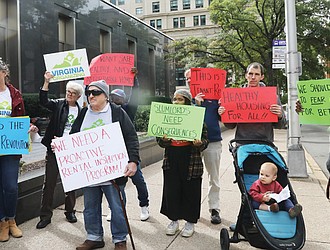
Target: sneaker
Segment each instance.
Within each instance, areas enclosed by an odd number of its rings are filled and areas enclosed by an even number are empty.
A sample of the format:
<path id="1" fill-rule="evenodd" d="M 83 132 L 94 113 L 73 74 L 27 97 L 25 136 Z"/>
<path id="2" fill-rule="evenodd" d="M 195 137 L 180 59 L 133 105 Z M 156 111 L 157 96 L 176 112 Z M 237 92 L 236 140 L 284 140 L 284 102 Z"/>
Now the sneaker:
<path id="1" fill-rule="evenodd" d="M 194 224 L 189 222 L 186 222 L 186 223 L 182 232 L 181 236 L 184 237 L 191 237 L 193 235 L 194 231 Z"/>
<path id="2" fill-rule="evenodd" d="M 289 216 L 292 218 L 296 217 L 300 214 L 302 210 L 302 206 L 299 204 L 297 204 L 289 210 Z"/>
<path id="3" fill-rule="evenodd" d="M 221 223 L 221 219 L 218 211 L 214 209 L 212 209 L 211 216 L 211 223 L 214 224 L 219 224 Z"/>
<path id="4" fill-rule="evenodd" d="M 106 218 L 106 219 L 109 223 L 111 220 L 111 213 L 110 211 Z"/>
<path id="5" fill-rule="evenodd" d="M 278 212 L 279 210 L 279 205 L 276 203 L 274 203 L 269 206 L 270 211 L 274 212 Z"/>
<path id="6" fill-rule="evenodd" d="M 178 221 L 171 221 L 171 222 L 167 227 L 166 231 L 166 235 L 175 235 L 176 233 L 179 229 L 179 225 Z"/>
<path id="7" fill-rule="evenodd" d="M 148 206 L 143 206 L 145 207 L 141 207 L 141 212 L 140 217 L 141 221 L 146 221 L 149 217 L 149 210 Z"/>

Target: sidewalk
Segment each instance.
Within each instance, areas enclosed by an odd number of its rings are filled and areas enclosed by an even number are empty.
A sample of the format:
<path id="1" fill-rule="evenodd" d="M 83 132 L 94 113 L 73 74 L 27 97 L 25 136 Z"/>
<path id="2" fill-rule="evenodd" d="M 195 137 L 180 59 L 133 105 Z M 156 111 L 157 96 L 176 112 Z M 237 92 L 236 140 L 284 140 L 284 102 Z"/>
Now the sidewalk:
<path id="1" fill-rule="evenodd" d="M 175 236 L 165 236 L 165 228 L 170 221 L 159 212 L 162 193 L 162 180 L 161 161 L 143 168 L 143 172 L 147 183 L 150 195 L 150 208 L 151 216 L 148 221 L 142 222 L 139 218 L 140 212 L 135 188 L 129 180 L 126 188 L 127 202 L 127 211 L 136 249 L 146 250 L 181 249 L 220 249 L 219 234 L 222 227 L 228 228 L 230 224 L 235 223 L 240 205 L 240 194 L 237 184 L 233 184 L 234 178 L 234 169 L 232 163 L 233 159 L 228 150 L 228 141 L 233 138 L 234 131 L 228 130 L 223 132 L 223 148 L 221 164 L 221 212 L 222 222 L 219 226 L 210 223 L 207 200 L 207 177 L 205 173 L 203 181 L 201 217 L 195 228 L 195 234 L 190 238 L 182 238 L 179 233 Z M 317 250 L 330 249 L 330 225 L 329 221 L 330 203 L 325 197 L 324 189 L 327 181 L 323 173 L 310 155 L 306 152 L 308 178 L 291 178 L 290 180 L 299 201 L 302 205 L 306 229 L 306 243 L 304 249 Z M 76 206 L 78 222 L 74 224 L 66 222 L 63 212 L 64 205 L 55 209 L 51 224 L 44 229 L 38 230 L 35 227 L 40 218 L 35 218 L 20 225 L 24 235 L 21 239 L 11 239 L 5 243 L 0 243 L 0 249 L 13 250 L 39 250 L 43 249 L 56 250 L 73 249 L 85 240 L 86 234 L 83 221 L 83 197 L 78 197 Z M 285 160 L 287 155 L 286 142 L 286 130 L 275 130 L 275 143 Z M 113 249 L 109 225 L 106 219 L 108 212 L 107 204 L 104 199 L 103 206 L 103 224 L 105 232 L 105 239 L 106 245 L 104 249 Z M 235 244 L 230 244 L 231 249 L 255 249 L 246 242 Z M 131 241 L 128 236 L 128 249 L 132 249 Z M 44 153 L 39 153 L 40 160 L 44 158 Z M 180 230 L 185 223 L 180 220 Z"/>

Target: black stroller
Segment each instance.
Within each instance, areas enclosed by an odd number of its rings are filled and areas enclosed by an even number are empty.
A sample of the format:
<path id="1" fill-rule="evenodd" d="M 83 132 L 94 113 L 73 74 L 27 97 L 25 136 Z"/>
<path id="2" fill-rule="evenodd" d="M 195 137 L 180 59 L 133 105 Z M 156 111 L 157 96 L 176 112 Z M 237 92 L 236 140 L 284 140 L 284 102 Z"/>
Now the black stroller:
<path id="1" fill-rule="evenodd" d="M 254 141 L 230 140 L 229 147 L 234 159 L 235 175 L 241 194 L 241 205 L 235 228 L 232 228 L 234 232 L 230 239 L 228 230 L 224 227 L 220 232 L 220 241 L 221 249 L 229 249 L 230 243 L 237 243 L 243 240 L 249 241 L 250 245 L 258 248 L 271 249 L 287 249 L 285 250 L 301 249 L 305 243 L 305 227 L 302 213 L 295 218 L 290 218 L 287 211 L 280 211 L 276 213 L 255 209 L 251 206 L 251 198 L 248 192 L 253 182 L 258 179 L 259 171 L 260 166 L 265 162 L 272 162 L 278 167 L 277 181 L 284 187 L 288 185 L 291 197 L 290 198 L 293 204 L 297 204 L 297 200 L 287 176 L 288 170 L 284 160 L 277 150 L 273 143 L 265 141 Z"/>

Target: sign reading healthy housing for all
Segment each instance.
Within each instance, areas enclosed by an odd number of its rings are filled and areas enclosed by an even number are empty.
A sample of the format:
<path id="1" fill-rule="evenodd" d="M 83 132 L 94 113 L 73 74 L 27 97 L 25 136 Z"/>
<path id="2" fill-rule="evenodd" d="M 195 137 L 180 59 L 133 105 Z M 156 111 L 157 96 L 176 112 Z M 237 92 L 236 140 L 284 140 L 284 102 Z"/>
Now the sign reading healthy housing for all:
<path id="1" fill-rule="evenodd" d="M 55 139 L 52 141 L 55 147 L 55 153 L 61 178 L 65 192 L 115 179 L 124 175 L 124 171 L 129 159 L 119 123 L 117 122 L 111 124 L 102 126 L 67 136 Z"/>
<path id="2" fill-rule="evenodd" d="M 201 138 L 203 124 L 205 111 L 206 108 L 187 105 L 167 104 L 166 103 L 152 102 L 151 104 L 150 117 L 148 127 L 148 134 L 152 136 L 161 137 L 166 134 L 168 138 L 172 138 L 176 140 L 180 140 L 193 141 L 196 139 L 200 140 Z"/>
<path id="3" fill-rule="evenodd" d="M 29 152 L 29 136 L 28 132 L 30 125 L 30 117 L 9 117 L 7 118 L 0 118 L 0 155 L 26 154 L 30 153 Z"/>
<path id="4" fill-rule="evenodd" d="M 299 98 L 303 108 L 302 112 L 299 113 L 300 123 L 305 124 L 309 124 L 330 125 L 330 79 L 321 79 L 323 80 L 318 80 L 300 81 L 297 83 L 298 93 Z"/>
<path id="5" fill-rule="evenodd" d="M 79 78 L 83 78 L 90 75 L 90 73 L 86 49 L 77 49 L 79 50 L 74 50 L 55 53 L 49 54 L 44 55 L 44 59 L 47 71 L 51 72 L 54 77 L 50 81 L 53 82 Z"/>

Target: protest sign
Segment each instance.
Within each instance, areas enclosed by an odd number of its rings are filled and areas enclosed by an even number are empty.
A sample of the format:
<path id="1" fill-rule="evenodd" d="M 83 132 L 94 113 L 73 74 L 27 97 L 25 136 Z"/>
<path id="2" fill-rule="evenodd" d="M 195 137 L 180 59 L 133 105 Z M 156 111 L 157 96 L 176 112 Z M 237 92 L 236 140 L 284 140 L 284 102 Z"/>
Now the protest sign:
<path id="1" fill-rule="evenodd" d="M 148 135 L 159 137 L 161 137 L 165 134 L 170 138 L 177 140 L 183 140 L 192 141 L 195 139 L 201 139 L 202 130 L 204 118 L 205 108 L 187 105 L 167 104 L 166 103 L 152 102 L 151 104 L 150 117 L 148 127 Z"/>
<path id="2" fill-rule="evenodd" d="M 26 154 L 30 153 L 29 152 L 29 136 L 28 132 L 30 125 L 30 117 L 2 117 L 0 120 L 0 135 L 1 139 L 0 148 L 0 155 Z"/>
<path id="3" fill-rule="evenodd" d="M 251 87 L 249 88 L 225 88 L 222 92 L 221 105 L 225 107 L 226 111 L 221 117 L 221 121 L 224 123 L 243 123 L 274 122 L 278 122 L 278 116 L 270 112 L 270 106 L 277 103 L 276 87 Z"/>
<path id="4" fill-rule="evenodd" d="M 302 124 L 309 124 L 330 125 L 330 79 L 323 79 L 321 80 L 299 81 L 297 84 L 298 91 L 298 95 L 302 105 L 303 109 L 299 114 L 300 122 Z"/>
<path id="5" fill-rule="evenodd" d="M 211 68 L 192 68 L 191 73 L 190 90 L 193 97 L 195 97 L 198 93 L 202 93 L 206 96 L 202 97 L 205 99 L 213 99 L 218 100 L 221 96 L 221 90 L 225 87 L 226 79 L 226 71 L 221 69 Z"/>
<path id="6" fill-rule="evenodd" d="M 90 77 L 86 77 L 84 80 L 84 84 L 87 85 L 94 81 L 101 80 L 105 80 L 108 85 L 118 85 L 133 86 L 134 82 L 134 73 L 130 71 L 134 65 L 134 54 L 118 53 L 106 53 L 98 56 L 92 59 L 90 66 L 90 70 L 91 74 Z"/>
<path id="7" fill-rule="evenodd" d="M 66 192 L 83 187 L 101 183 L 110 180 L 120 177 L 124 175 L 124 171 L 129 159 L 119 123 L 117 122 L 111 124 L 98 127 L 81 132 L 55 139 L 52 141 L 54 145 L 56 158 L 65 193 Z"/>
<path id="8" fill-rule="evenodd" d="M 83 78 L 90 75 L 90 73 L 87 56 L 86 49 L 79 49 L 77 50 L 73 50 L 55 53 L 49 54 L 44 55 L 45 66 L 47 71 L 51 72 L 54 77 L 49 81 L 54 82 L 79 78 Z"/>

